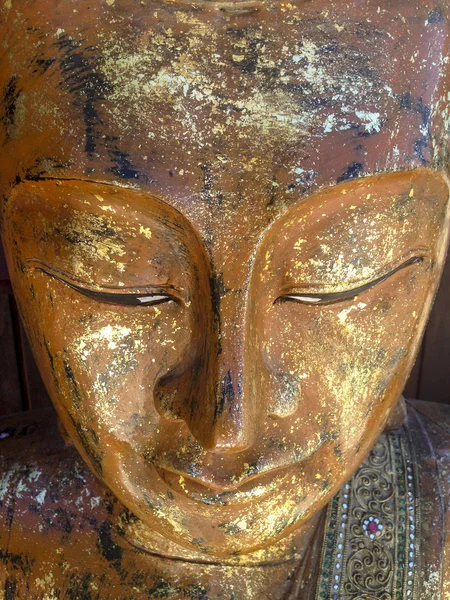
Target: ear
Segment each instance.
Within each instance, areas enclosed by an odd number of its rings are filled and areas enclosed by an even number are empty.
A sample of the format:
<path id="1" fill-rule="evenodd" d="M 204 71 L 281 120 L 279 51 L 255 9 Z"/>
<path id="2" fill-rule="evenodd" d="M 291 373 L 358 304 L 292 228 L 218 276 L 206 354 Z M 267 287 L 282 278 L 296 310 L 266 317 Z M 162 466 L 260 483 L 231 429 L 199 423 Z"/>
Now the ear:
<path id="1" fill-rule="evenodd" d="M 398 400 L 391 410 L 385 425 L 384 431 L 390 431 L 398 429 L 404 425 L 406 421 L 407 417 L 407 410 L 405 400 L 402 394 Z"/>

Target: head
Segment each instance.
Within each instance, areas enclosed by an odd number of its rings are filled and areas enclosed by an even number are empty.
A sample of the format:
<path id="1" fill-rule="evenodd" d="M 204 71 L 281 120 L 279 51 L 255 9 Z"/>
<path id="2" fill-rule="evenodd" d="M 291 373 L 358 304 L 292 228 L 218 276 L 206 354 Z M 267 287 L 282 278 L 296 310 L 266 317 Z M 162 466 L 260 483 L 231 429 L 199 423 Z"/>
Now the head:
<path id="1" fill-rule="evenodd" d="M 322 12 L 301 4 L 286 11 L 261 5 L 258 12 L 174 12 L 163 5 L 142 17 L 142 6 L 117 25 L 99 15 L 101 27 L 85 25 L 84 38 L 77 43 L 76 28 L 50 46 L 36 45 L 35 50 L 55 59 L 39 77 L 17 64 L 26 94 L 15 105 L 23 120 L 7 121 L 11 160 L 6 159 L 2 229 L 13 285 L 39 366 L 61 419 L 78 450 L 95 473 L 144 524 L 177 543 L 214 555 L 242 553 L 269 545 L 298 528 L 323 507 L 359 465 L 382 430 L 411 370 L 441 272 L 448 238 L 448 184 L 439 159 L 441 97 L 419 102 L 411 92 L 410 74 L 399 77 L 375 52 L 374 40 L 381 26 L 409 43 L 408 27 L 423 28 L 413 11 L 406 28 L 368 2 L 367 10 L 375 21 L 361 42 L 360 25 L 349 14 L 346 35 Z M 42 138 L 32 137 L 38 98 L 40 103 Z M 429 71 L 415 86 L 435 89 L 428 80 L 442 75 Z M 442 21 L 436 19 L 431 39 L 444 35 Z M 444 51 L 424 45 L 426 57 Z M 298 28 L 302 18 L 306 36 L 298 42 Z M 335 58 L 327 63 L 332 36 Z M 398 58 L 406 64 L 407 46 Z"/>

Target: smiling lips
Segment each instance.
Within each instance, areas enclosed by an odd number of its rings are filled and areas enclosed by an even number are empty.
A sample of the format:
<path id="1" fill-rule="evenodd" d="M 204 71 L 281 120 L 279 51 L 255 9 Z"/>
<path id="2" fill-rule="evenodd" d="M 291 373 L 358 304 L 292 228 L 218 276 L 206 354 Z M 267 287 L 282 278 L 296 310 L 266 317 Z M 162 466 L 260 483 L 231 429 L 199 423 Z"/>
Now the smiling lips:
<path id="1" fill-rule="evenodd" d="M 241 504 L 266 495 L 278 488 L 284 479 L 286 479 L 294 465 L 290 464 L 286 466 L 272 469 L 250 475 L 243 480 L 224 483 L 213 483 L 194 477 L 157 466 L 154 467 L 160 476 L 173 491 L 205 504 L 215 504 L 220 505 Z"/>
<path id="2" fill-rule="evenodd" d="M 164 482 L 174 491 L 182 495 L 188 496 L 195 500 L 208 504 L 228 505 L 233 504 L 241 504 L 256 498 L 260 498 L 280 488 L 285 479 L 291 481 L 293 469 L 316 453 L 325 444 L 324 439 L 317 447 L 292 461 L 287 464 L 281 464 L 277 466 L 270 464 L 261 465 L 260 469 L 248 469 L 239 477 L 234 476 L 218 479 L 216 470 L 208 470 L 215 473 L 215 477 L 188 474 L 185 468 L 181 469 L 167 464 L 159 464 L 156 460 L 152 465 Z"/>

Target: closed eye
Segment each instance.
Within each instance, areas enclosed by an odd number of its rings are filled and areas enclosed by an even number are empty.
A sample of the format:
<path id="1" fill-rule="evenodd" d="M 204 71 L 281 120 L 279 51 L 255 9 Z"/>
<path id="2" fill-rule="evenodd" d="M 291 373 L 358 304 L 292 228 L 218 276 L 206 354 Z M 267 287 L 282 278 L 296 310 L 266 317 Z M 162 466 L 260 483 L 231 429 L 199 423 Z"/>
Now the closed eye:
<path id="1" fill-rule="evenodd" d="M 145 291 L 133 291 L 133 288 L 128 288 L 125 293 L 122 288 L 114 288 L 110 291 L 96 290 L 74 282 L 68 275 L 59 271 L 57 272 L 40 261 L 31 260 L 36 269 L 61 282 L 80 293 L 88 297 L 104 302 L 121 305 L 132 306 L 150 306 L 180 300 L 176 295 L 169 293 L 165 293 L 166 288 L 157 287 L 153 290 L 145 289 Z"/>
<path id="2" fill-rule="evenodd" d="M 354 298 L 363 292 L 383 282 L 399 271 L 411 265 L 423 262 L 425 256 L 413 256 L 392 270 L 365 284 L 345 291 L 334 293 L 316 293 L 294 294 L 286 294 L 279 297 L 275 302 L 280 302 L 284 301 L 295 302 L 310 305 L 322 304 L 320 305 L 330 304 Z"/>
<path id="3" fill-rule="evenodd" d="M 104 302 L 130 306 L 144 306 L 154 305 L 177 300 L 174 296 L 167 294 L 156 294 L 147 293 L 143 294 L 133 293 L 110 293 L 98 291 L 93 291 L 89 289 L 83 288 L 72 283 L 64 281 L 68 286 L 81 293 L 87 296 Z"/>

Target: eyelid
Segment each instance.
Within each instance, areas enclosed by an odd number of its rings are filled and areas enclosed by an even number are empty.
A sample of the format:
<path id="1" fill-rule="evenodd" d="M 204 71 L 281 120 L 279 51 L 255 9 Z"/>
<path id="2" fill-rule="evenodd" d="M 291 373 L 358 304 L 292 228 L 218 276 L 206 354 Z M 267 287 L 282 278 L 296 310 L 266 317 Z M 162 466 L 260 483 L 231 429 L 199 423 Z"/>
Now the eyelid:
<path id="1" fill-rule="evenodd" d="M 149 284 L 138 288 L 134 287 L 125 287 L 107 286 L 95 288 L 89 284 L 71 276 L 60 270 L 50 266 L 39 260 L 35 259 L 29 259 L 26 262 L 31 264 L 35 269 L 67 285 L 78 292 L 95 299 L 107 302 L 125 305 L 142 306 L 147 306 L 169 301 L 182 301 L 181 295 L 181 291 L 175 287 L 170 285 L 157 285 Z"/>
<path id="2" fill-rule="evenodd" d="M 284 294 L 278 297 L 274 302 L 285 301 L 289 301 L 312 305 L 321 304 L 321 305 L 334 303 L 354 297 L 386 280 L 396 273 L 411 265 L 423 262 L 426 257 L 426 252 L 417 253 L 402 261 L 401 263 L 371 280 L 361 285 L 340 292 L 326 293 L 318 293 L 306 291 L 303 293 L 298 293 Z"/>

